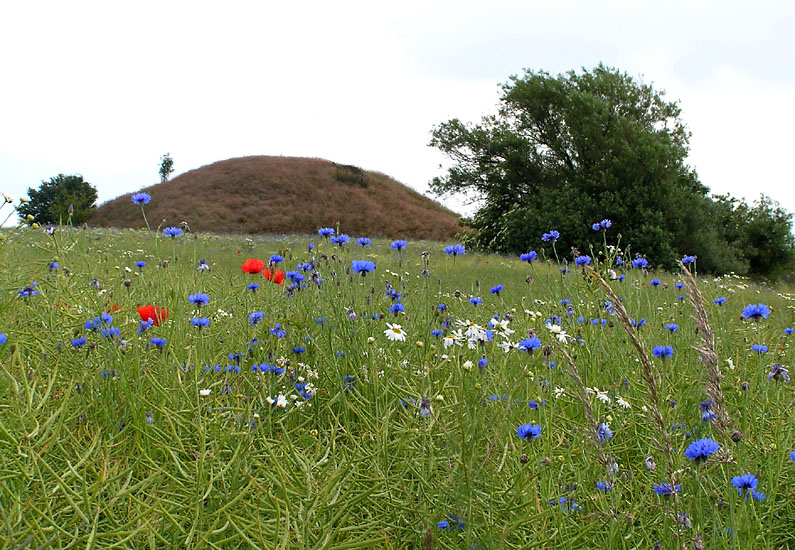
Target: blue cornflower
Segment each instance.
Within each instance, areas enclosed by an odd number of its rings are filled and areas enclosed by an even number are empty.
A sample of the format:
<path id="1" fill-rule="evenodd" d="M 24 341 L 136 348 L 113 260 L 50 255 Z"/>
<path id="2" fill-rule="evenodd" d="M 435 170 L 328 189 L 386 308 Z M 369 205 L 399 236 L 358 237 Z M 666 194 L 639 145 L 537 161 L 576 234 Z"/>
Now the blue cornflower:
<path id="1" fill-rule="evenodd" d="M 531 251 L 527 253 L 525 253 L 520 255 L 520 261 L 524 262 L 531 263 L 537 258 L 537 254 L 535 251 Z"/>
<path id="2" fill-rule="evenodd" d="M 71 340 L 71 344 L 73 347 L 78 349 L 85 345 L 87 341 L 85 337 L 81 337 L 79 338 L 73 339 Z"/>
<path id="3" fill-rule="evenodd" d="M 0 345 L 4 345 L 7 341 L 7 335 L 4 333 L 0 333 Z M 74 339 L 73 342 L 74 344 Z"/>
<path id="4" fill-rule="evenodd" d="M 711 455 L 715 453 L 719 450 L 719 444 L 710 438 L 703 438 L 692 442 L 691 442 L 684 454 L 688 459 L 697 463 L 697 464 L 704 461 Z"/>
<path id="5" fill-rule="evenodd" d="M 486 357 L 482 357 L 478 362 L 478 366 L 481 370 L 487 366 L 488 364 Z"/>
<path id="6" fill-rule="evenodd" d="M 684 287 L 684 285 L 681 281 L 677 281 L 674 286 L 676 287 L 674 288 L 680 289 Z"/>
<path id="7" fill-rule="evenodd" d="M 644 258 L 640 257 L 642 258 L 637 258 L 632 261 L 632 267 L 635 268 L 640 268 L 644 269 L 648 267 L 648 261 Z"/>
<path id="8" fill-rule="evenodd" d="M 482 298 L 473 296 L 473 297 L 470 298 L 469 301 L 472 305 L 476 306 L 482 303 Z"/>
<path id="9" fill-rule="evenodd" d="M 541 425 L 531 424 L 526 424 L 518 426 L 517 430 L 517 434 L 519 438 L 524 439 L 535 439 L 540 437 L 542 429 Z"/>
<path id="10" fill-rule="evenodd" d="M 702 419 L 703 422 L 709 422 L 714 420 L 717 418 L 714 412 L 711 408 L 712 404 L 711 400 L 707 400 L 700 403 L 699 407 L 700 407 Z"/>
<path id="11" fill-rule="evenodd" d="M 551 230 L 548 232 L 543 234 L 542 237 L 542 241 L 545 242 L 551 241 L 554 243 L 558 240 L 560 235 L 558 231 L 556 230 Z"/>
<path id="12" fill-rule="evenodd" d="M 465 526 L 464 522 L 456 515 L 452 514 L 448 514 L 448 520 L 444 520 L 437 523 L 437 527 L 441 530 L 445 530 L 452 527 L 451 522 L 455 523 L 459 530 L 464 530 Z"/>
<path id="13" fill-rule="evenodd" d="M 192 317 L 190 321 L 193 326 L 200 329 L 209 326 L 210 322 L 210 319 L 205 317 L 200 318 L 196 317 Z"/>
<path id="14" fill-rule="evenodd" d="M 591 257 L 587 255 L 582 255 L 575 258 L 575 263 L 577 266 L 581 266 L 588 265 L 591 263 Z"/>
<path id="15" fill-rule="evenodd" d="M 394 314 L 396 317 L 399 313 L 403 312 L 405 312 L 405 308 L 403 304 L 399 302 L 397 302 L 392 304 L 388 310 L 389 312 Z"/>
<path id="16" fill-rule="evenodd" d="M 652 350 L 652 354 L 656 357 L 664 359 L 672 356 L 674 352 L 673 347 L 669 345 L 663 346 L 655 346 Z"/>
<path id="17" fill-rule="evenodd" d="M 438 338 L 444 334 L 444 331 L 440 329 L 435 329 L 431 331 L 431 335 Z"/>
<path id="18" fill-rule="evenodd" d="M 162 350 L 163 348 L 167 342 L 168 341 L 164 338 L 152 337 L 150 340 L 151 344 L 155 346 L 159 349 Z"/>
<path id="19" fill-rule="evenodd" d="M 445 251 L 448 256 L 452 255 L 453 256 L 461 255 L 465 253 L 466 249 L 465 249 L 464 245 L 458 244 L 453 245 L 445 246 Z"/>
<path id="20" fill-rule="evenodd" d="M 533 337 L 524 339 L 519 342 L 519 349 L 531 353 L 535 350 L 541 348 L 541 340 L 537 337 Z"/>
<path id="21" fill-rule="evenodd" d="M 319 317 L 314 321 L 318 324 L 322 324 L 324 323 L 324 319 L 323 317 Z"/>
<path id="22" fill-rule="evenodd" d="M 440 304 L 437 306 L 437 310 L 440 311 L 445 311 L 447 308 L 448 307 L 444 304 Z"/>
<path id="23" fill-rule="evenodd" d="M 713 300 L 713 303 L 720 306 L 726 302 L 726 298 L 724 297 L 720 297 Z"/>
<path id="24" fill-rule="evenodd" d="M 360 274 L 364 277 L 368 272 L 374 272 L 376 268 L 375 262 L 364 260 L 353 260 L 351 266 L 353 271 Z"/>
<path id="25" fill-rule="evenodd" d="M 794 331 L 794 329 L 792 328 L 785 328 L 784 331 L 785 334 L 788 335 L 792 335 Z"/>
<path id="26" fill-rule="evenodd" d="M 612 487 L 610 483 L 606 481 L 604 482 L 601 481 L 596 483 L 596 486 L 597 490 L 605 492 L 611 491 Z"/>
<path id="27" fill-rule="evenodd" d="M 756 489 L 758 482 L 757 478 L 753 475 L 748 473 L 738 476 L 734 476 L 731 481 L 732 485 L 737 489 L 740 496 L 743 496 L 743 490 L 750 492 L 752 490 Z"/>
<path id="28" fill-rule="evenodd" d="M 209 301 L 209 295 L 202 293 L 193 294 L 189 295 L 188 299 L 190 303 L 194 303 L 199 307 L 206 305 Z"/>
<path id="29" fill-rule="evenodd" d="M 653 488 L 654 492 L 661 496 L 665 497 L 669 497 L 681 491 L 680 485 L 672 485 L 668 483 L 662 483 L 660 484 L 655 484 Z"/>
<path id="30" fill-rule="evenodd" d="M 499 285 L 496 285 L 490 289 L 491 294 L 495 294 L 499 296 L 500 292 L 502 292 L 504 288 L 502 284 L 497 284 Z"/>
<path id="31" fill-rule="evenodd" d="M 770 382 L 774 380 L 778 381 L 781 380 L 786 383 L 790 383 L 790 379 L 788 369 L 779 364 L 775 364 L 771 365 L 767 380 Z"/>
<path id="32" fill-rule="evenodd" d="M 658 279 L 655 278 L 650 281 L 650 285 L 654 287 L 660 286 L 661 285 L 661 281 Z"/>
<path id="33" fill-rule="evenodd" d="M 283 262 L 284 260 L 283 256 L 282 256 L 278 254 L 275 254 L 271 255 L 269 260 L 271 264 L 278 264 Z"/>
<path id="34" fill-rule="evenodd" d="M 695 257 L 693 256 L 686 255 L 681 260 L 683 264 L 694 263 L 695 261 Z"/>
<path id="35" fill-rule="evenodd" d="M 619 282 L 623 282 L 625 280 L 626 276 L 622 274 L 623 275 L 619 275 L 618 280 Z"/>
<path id="36" fill-rule="evenodd" d="M 134 204 L 145 205 L 149 203 L 151 199 L 150 195 L 144 192 L 137 192 L 132 195 L 131 200 Z"/>
<path id="37" fill-rule="evenodd" d="M 163 230 L 164 235 L 174 238 L 181 235 L 183 232 L 181 228 L 175 227 L 168 227 Z"/>
<path id="38" fill-rule="evenodd" d="M 21 290 L 18 291 L 18 295 L 24 297 L 29 297 L 38 295 L 42 292 L 34 288 L 39 284 L 35 281 L 29 286 L 25 287 Z"/>
<path id="39" fill-rule="evenodd" d="M 259 284 L 257 283 L 249 283 L 251 284 L 247 285 L 247 289 L 253 292 L 254 292 L 259 289 Z"/>
<path id="40" fill-rule="evenodd" d="M 153 326 L 154 326 L 154 318 L 149 318 L 151 319 L 143 320 L 139 321 L 139 326 L 137 330 L 136 331 L 139 335 L 145 332 Z"/>
<path id="41" fill-rule="evenodd" d="M 768 347 L 764 344 L 753 344 L 751 349 L 756 352 L 760 354 L 766 353 L 768 351 Z"/>
<path id="42" fill-rule="evenodd" d="M 260 311 L 254 311 L 249 316 L 249 326 L 253 326 L 263 321 L 265 316 L 264 312 Z"/>
<path id="43" fill-rule="evenodd" d="M 550 500 L 550 505 L 553 506 L 557 505 L 563 512 L 570 512 L 581 511 L 582 507 L 571 497 L 561 497 L 557 500 Z"/>
<path id="44" fill-rule="evenodd" d="M 407 241 L 405 240 L 394 240 L 390 245 L 391 249 L 395 250 L 400 251 L 406 247 L 407 245 Z"/>
<path id="45" fill-rule="evenodd" d="M 301 354 L 306 352 L 306 348 L 304 347 L 302 347 L 296 346 L 292 348 L 292 351 L 297 354 Z"/>
<path id="46" fill-rule="evenodd" d="M 664 325 L 666 326 L 663 327 L 671 332 L 675 332 L 679 330 L 679 326 L 676 324 L 672 323 Z"/>
<path id="47" fill-rule="evenodd" d="M 138 267 L 139 270 L 142 270 L 147 265 L 145 261 L 139 261 L 135 263 L 136 267 Z"/>
<path id="48" fill-rule="evenodd" d="M 790 455 L 790 460 L 794 462 L 795 462 L 795 451 L 791 451 Z"/>
<path id="49" fill-rule="evenodd" d="M 618 256 L 615 262 L 616 266 L 620 266 L 624 265 L 624 261 L 622 256 Z"/>
<path id="50" fill-rule="evenodd" d="M 348 235 L 343 233 L 337 236 L 331 237 L 330 242 L 334 244 L 338 244 L 341 247 L 345 244 L 349 242 L 350 238 Z"/>
<path id="51" fill-rule="evenodd" d="M 327 238 L 335 234 L 335 230 L 333 228 L 327 227 L 323 227 L 318 230 L 318 234 L 320 237 Z"/>
<path id="52" fill-rule="evenodd" d="M 763 318 L 766 319 L 770 313 L 770 308 L 766 305 L 762 303 L 756 304 L 750 304 L 743 309 L 742 314 L 743 319 L 752 319 L 758 321 Z"/>
<path id="53" fill-rule="evenodd" d="M 601 423 L 598 427 L 597 432 L 600 442 L 605 442 L 613 437 L 613 433 L 607 423 Z"/>
<path id="54" fill-rule="evenodd" d="M 58 263 L 54 261 L 55 262 L 51 262 L 48 266 L 48 268 L 52 271 L 59 269 L 59 267 L 60 267 Z"/>
<path id="55" fill-rule="evenodd" d="M 108 327 L 106 328 L 102 328 L 101 331 L 102 336 L 107 339 L 118 338 L 120 337 L 120 329 L 116 327 Z"/>
<path id="56" fill-rule="evenodd" d="M 357 241 L 360 246 L 365 247 L 370 245 L 371 243 L 371 239 L 366 237 L 359 237 Z"/>
<path id="57" fill-rule="evenodd" d="M 282 328 L 280 323 L 276 323 L 276 325 L 270 329 L 269 328 L 269 332 L 275 336 L 280 339 L 285 337 L 286 335 L 286 331 Z"/>

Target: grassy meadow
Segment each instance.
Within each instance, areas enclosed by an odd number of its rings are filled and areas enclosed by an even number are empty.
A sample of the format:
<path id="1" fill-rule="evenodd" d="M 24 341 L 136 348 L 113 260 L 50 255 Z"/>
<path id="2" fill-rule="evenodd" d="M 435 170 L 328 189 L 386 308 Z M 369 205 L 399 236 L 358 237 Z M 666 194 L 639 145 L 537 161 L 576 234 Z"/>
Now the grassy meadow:
<path id="1" fill-rule="evenodd" d="M 365 248 L 354 237 L 342 247 L 319 236 L 245 237 L 186 233 L 175 237 L 143 230 L 7 229 L 0 244 L 0 546 L 5 548 L 795 548 L 794 386 L 787 380 L 793 358 L 795 296 L 732 276 L 688 276 L 630 267 L 631 257 L 621 267 L 611 247 L 589 253 L 589 267 L 540 240 L 527 246 L 539 252 L 533 263 L 470 252 L 452 255 L 438 242 L 409 241 L 402 251 L 375 239 Z M 243 273 L 244 260 L 256 258 L 268 267 L 298 274 L 278 286 L 259 273 Z M 352 271 L 353 260 L 374 261 L 374 271 Z M 620 228 L 607 229 L 604 242 L 614 244 Z M 764 303 L 770 314 L 746 306 Z M 704 308 L 700 318 L 689 296 Z M 284 261 L 267 266 L 274 254 Z"/>

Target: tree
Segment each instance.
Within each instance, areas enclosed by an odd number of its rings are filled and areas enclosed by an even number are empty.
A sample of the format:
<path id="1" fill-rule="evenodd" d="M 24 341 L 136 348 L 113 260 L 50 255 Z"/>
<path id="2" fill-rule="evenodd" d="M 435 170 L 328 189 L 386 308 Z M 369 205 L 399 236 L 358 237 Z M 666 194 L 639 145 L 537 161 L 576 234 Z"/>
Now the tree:
<path id="1" fill-rule="evenodd" d="M 433 129 L 431 144 L 455 161 L 445 176 L 433 179 L 431 187 L 436 194 L 465 193 L 484 204 L 471 220 L 467 241 L 473 246 L 500 252 L 523 252 L 541 245 L 540 236 L 551 229 L 560 231 L 559 251 L 574 245 L 582 249 L 599 241 L 590 224 L 608 217 L 626 242 L 656 265 L 670 265 L 685 252 L 692 255 L 697 242 L 692 230 L 705 223 L 698 219 L 709 200 L 706 187 L 700 183 L 695 172 L 685 164 L 690 134 L 681 119 L 678 104 L 664 101 L 663 94 L 617 70 L 600 65 L 591 71 L 571 72 L 554 77 L 544 72 L 527 71 L 521 76 L 512 76 L 504 86 L 498 115 L 484 117 L 480 124 L 466 125 L 455 118 Z"/>
<path id="2" fill-rule="evenodd" d="M 166 153 L 161 159 L 159 173 L 161 179 L 161 183 L 168 181 L 170 174 L 174 172 L 173 165 L 173 160 L 170 156 L 170 153 Z"/>
<path id="3" fill-rule="evenodd" d="M 94 211 L 97 198 L 97 189 L 84 180 L 82 175 L 68 175 L 60 174 L 47 181 L 43 181 L 38 190 L 32 188 L 28 189 L 29 201 L 19 206 L 17 210 L 21 220 L 25 221 L 28 215 L 33 216 L 33 221 L 40 224 L 47 224 L 66 223 L 71 214 L 71 222 L 76 225 L 83 223 L 89 219 Z"/>

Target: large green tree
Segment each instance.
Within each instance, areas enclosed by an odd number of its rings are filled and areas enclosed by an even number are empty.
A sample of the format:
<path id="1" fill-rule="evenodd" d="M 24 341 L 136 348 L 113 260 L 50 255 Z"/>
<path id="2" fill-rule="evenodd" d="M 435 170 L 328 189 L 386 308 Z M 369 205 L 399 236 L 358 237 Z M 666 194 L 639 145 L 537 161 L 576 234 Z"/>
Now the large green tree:
<path id="1" fill-rule="evenodd" d="M 431 187 L 438 194 L 465 193 L 483 205 L 469 222 L 472 231 L 468 235 L 470 245 L 501 252 L 520 252 L 541 246 L 540 235 L 553 228 L 561 233 L 558 250 L 567 250 L 569 246 L 586 247 L 597 239 L 590 224 L 607 217 L 633 251 L 644 254 L 656 265 L 670 265 L 682 254 L 700 253 L 698 229 L 703 223 L 704 208 L 709 204 L 708 191 L 685 161 L 688 151 L 689 132 L 680 118 L 680 106 L 664 99 L 664 94 L 615 69 L 601 65 L 592 70 L 553 76 L 545 72 L 527 71 L 504 84 L 498 113 L 472 125 L 453 119 L 434 128 L 431 143 L 454 160 L 446 175 L 433 180 Z"/>
<path id="2" fill-rule="evenodd" d="M 33 216 L 33 221 L 42 224 L 66 223 L 70 216 L 73 224 L 79 224 L 88 220 L 94 211 L 97 198 L 97 190 L 80 175 L 68 175 L 60 174 L 47 181 L 43 181 L 38 190 L 32 188 L 28 189 L 29 201 L 16 208 L 20 217 L 24 222 L 28 215 Z"/>

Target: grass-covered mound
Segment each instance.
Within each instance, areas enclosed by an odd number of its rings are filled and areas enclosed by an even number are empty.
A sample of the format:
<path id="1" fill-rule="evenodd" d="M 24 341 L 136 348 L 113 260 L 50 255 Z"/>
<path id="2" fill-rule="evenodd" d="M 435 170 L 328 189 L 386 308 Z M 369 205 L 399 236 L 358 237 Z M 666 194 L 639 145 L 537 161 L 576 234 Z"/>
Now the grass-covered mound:
<path id="1" fill-rule="evenodd" d="M 146 214 L 154 228 L 164 220 L 163 226 L 175 226 L 184 221 L 195 231 L 207 231 L 240 233 L 305 234 L 314 232 L 319 225 L 335 226 L 338 222 L 347 232 L 382 237 L 428 239 L 444 239 L 452 237 L 459 229 L 456 214 L 386 175 L 319 159 L 282 157 L 254 156 L 221 161 L 187 172 L 169 181 L 143 189 L 154 199 Z M 131 194 L 126 194 L 99 206 L 88 223 L 93 226 L 143 228 L 140 211 L 129 208 Z"/>

